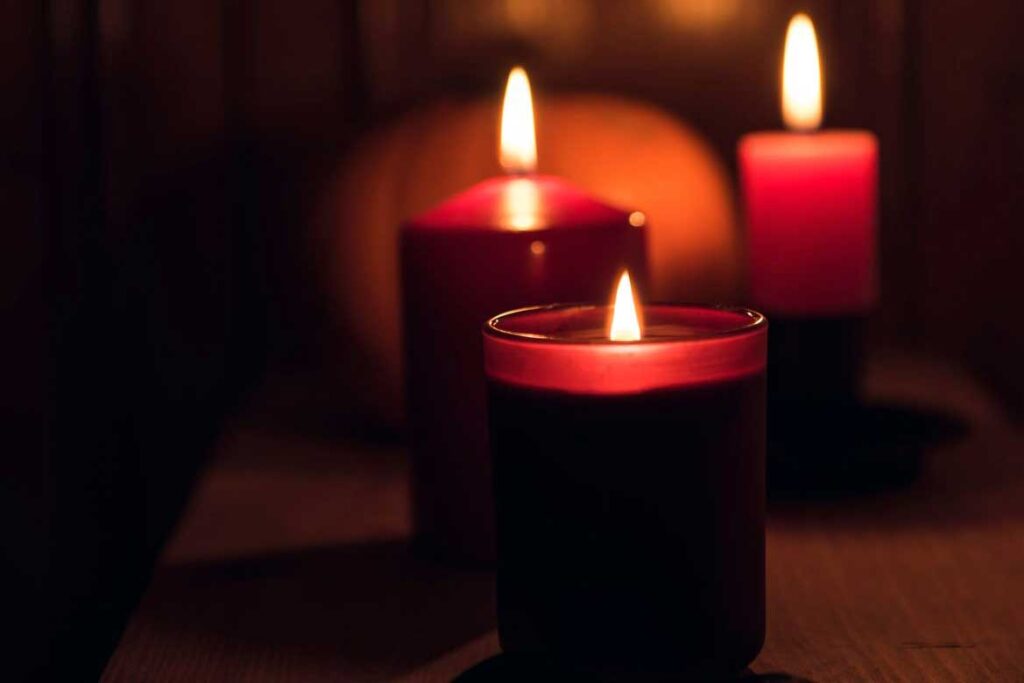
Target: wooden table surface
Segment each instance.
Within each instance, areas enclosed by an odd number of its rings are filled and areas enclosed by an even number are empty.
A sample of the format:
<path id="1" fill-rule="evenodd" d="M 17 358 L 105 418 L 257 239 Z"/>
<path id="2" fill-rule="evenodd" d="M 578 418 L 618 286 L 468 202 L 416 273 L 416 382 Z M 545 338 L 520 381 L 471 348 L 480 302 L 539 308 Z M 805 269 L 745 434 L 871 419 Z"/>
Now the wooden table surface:
<path id="1" fill-rule="evenodd" d="M 257 413 L 227 430 L 184 518 L 104 674 L 105 683 L 233 681 L 445 681 L 497 652 L 491 574 L 447 569 L 416 558 L 408 551 L 409 515 L 406 459 L 400 449 L 347 442 L 267 426 Z M 837 500 L 773 503 L 768 528 L 768 634 L 764 649 L 750 669 L 765 680 L 860 681 L 1024 681 L 1024 430 L 1010 423 L 974 381 L 946 365 L 893 356 L 873 363 L 867 381 L 870 396 L 953 415 L 967 427 L 963 436 L 946 439 L 928 451 L 920 478 L 910 488 Z"/>

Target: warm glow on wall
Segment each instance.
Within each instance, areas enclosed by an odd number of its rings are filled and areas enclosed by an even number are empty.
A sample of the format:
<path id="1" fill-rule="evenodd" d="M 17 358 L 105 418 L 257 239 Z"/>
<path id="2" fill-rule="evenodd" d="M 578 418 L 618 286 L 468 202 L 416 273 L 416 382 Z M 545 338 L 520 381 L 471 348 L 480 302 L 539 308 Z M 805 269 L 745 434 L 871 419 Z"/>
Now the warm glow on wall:
<path id="1" fill-rule="evenodd" d="M 808 131 L 817 129 L 822 123 L 822 87 L 821 70 L 818 46 L 814 26 L 807 14 L 799 13 L 792 18 L 787 31 L 783 64 L 782 85 L 782 113 L 784 122 L 788 129 L 799 131 Z"/>
<path id="2" fill-rule="evenodd" d="M 655 7 L 661 15 L 674 26 L 680 29 L 704 29 L 715 28 L 727 25 L 743 10 L 756 10 L 756 7 L 743 7 L 742 0 L 656 0 Z"/>

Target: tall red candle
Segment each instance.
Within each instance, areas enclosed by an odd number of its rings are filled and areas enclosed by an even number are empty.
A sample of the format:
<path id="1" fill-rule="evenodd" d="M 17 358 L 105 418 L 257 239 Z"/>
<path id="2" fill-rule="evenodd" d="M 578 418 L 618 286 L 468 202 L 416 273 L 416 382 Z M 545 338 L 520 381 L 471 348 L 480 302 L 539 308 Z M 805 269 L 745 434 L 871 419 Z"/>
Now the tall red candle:
<path id="1" fill-rule="evenodd" d="M 774 330 L 769 350 L 769 407 L 801 405 L 791 412 L 796 416 L 811 408 L 854 403 L 860 371 L 863 321 L 877 300 L 876 228 L 878 165 L 877 137 L 865 130 L 818 130 L 822 119 L 821 71 L 814 26 L 806 15 L 795 15 L 787 33 L 782 79 L 782 115 L 790 132 L 762 132 L 745 135 L 738 145 L 739 167 L 747 224 L 750 301 L 771 316 Z M 773 418 L 772 423 L 781 427 L 785 421 Z"/>
<path id="2" fill-rule="evenodd" d="M 759 132 L 742 137 L 738 147 L 739 167 L 746 215 L 751 303 L 771 316 L 773 331 L 769 342 L 768 385 L 769 404 L 768 477 L 770 488 L 775 492 L 817 490 L 850 477 L 850 463 L 820 445 L 834 438 L 843 439 L 853 423 L 843 417 L 856 411 L 861 370 L 864 320 L 877 300 L 876 228 L 878 168 L 878 143 L 873 133 L 862 130 L 818 130 L 822 119 L 821 70 L 814 27 L 807 15 L 798 14 L 791 20 L 787 34 L 782 77 L 782 113 L 789 132 Z"/>
<path id="3" fill-rule="evenodd" d="M 557 178 L 534 175 L 535 157 L 532 107 L 525 73 L 517 69 L 509 77 L 502 122 L 501 162 L 510 175 L 484 181 L 404 224 L 401 234 L 401 265 L 407 388 L 413 458 L 413 489 L 416 536 L 422 547 L 449 560 L 477 563 L 492 562 L 494 549 L 492 481 L 486 429 L 485 390 L 479 329 L 484 320 L 504 310 L 549 301 L 587 301 L 606 297 L 605 285 L 623 268 L 646 273 L 645 234 L 642 215 L 607 206 Z"/>
<path id="4" fill-rule="evenodd" d="M 876 231 L 878 156 L 877 138 L 869 131 L 855 130 L 817 132 L 822 117 L 820 67 L 813 25 L 805 15 L 795 16 L 788 31 L 783 72 L 783 117 L 791 132 L 763 132 L 744 135 L 739 144 L 739 166 L 746 213 L 751 301 L 759 308 L 771 314 L 796 317 L 823 317 L 862 315 L 872 307 L 876 298 Z"/>

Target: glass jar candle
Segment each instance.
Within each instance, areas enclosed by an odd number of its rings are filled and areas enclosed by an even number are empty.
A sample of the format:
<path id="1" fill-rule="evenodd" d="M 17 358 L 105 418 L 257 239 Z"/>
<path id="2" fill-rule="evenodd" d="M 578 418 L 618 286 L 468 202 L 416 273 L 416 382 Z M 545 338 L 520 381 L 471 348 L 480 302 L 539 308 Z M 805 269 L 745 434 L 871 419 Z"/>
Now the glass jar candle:
<path id="1" fill-rule="evenodd" d="M 495 487 L 498 554 L 497 590 L 500 644 L 506 653 L 535 655 L 570 670 L 640 678 L 739 672 L 756 657 L 763 642 L 765 623 L 764 520 L 765 365 L 767 321 L 751 310 L 655 305 L 640 308 L 645 334 L 637 341 L 611 341 L 606 326 L 611 307 L 563 305 L 523 309 L 493 317 L 483 329 Z"/>

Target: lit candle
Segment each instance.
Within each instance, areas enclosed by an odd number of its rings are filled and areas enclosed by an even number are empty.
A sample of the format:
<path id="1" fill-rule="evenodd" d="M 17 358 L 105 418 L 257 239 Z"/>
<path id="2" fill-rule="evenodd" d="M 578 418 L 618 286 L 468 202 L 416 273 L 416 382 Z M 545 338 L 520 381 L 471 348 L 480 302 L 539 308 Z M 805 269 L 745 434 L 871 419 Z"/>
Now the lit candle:
<path id="1" fill-rule="evenodd" d="M 517 68 L 509 76 L 501 123 L 500 159 L 508 175 L 484 181 L 406 223 L 401 232 L 401 263 L 407 390 L 412 437 L 414 514 L 418 541 L 435 553 L 457 561 L 486 562 L 493 558 L 493 503 L 491 473 L 486 437 L 485 384 L 481 366 L 480 324 L 502 310 L 545 301 L 588 301 L 604 296 L 603 285 L 625 266 L 642 275 L 646 272 L 644 216 L 605 205 L 558 178 L 534 174 L 536 159 L 532 105 L 526 72 Z"/>
<path id="2" fill-rule="evenodd" d="M 876 136 L 865 130 L 818 130 L 822 119 L 821 71 L 814 26 L 804 13 L 793 17 L 787 33 L 782 74 L 782 116 L 790 132 L 762 132 L 745 135 L 738 144 L 739 166 L 747 223 L 750 298 L 753 304 L 770 315 L 773 323 L 772 386 L 788 396 L 814 399 L 852 395 L 859 361 L 860 321 L 874 305 L 877 295 L 876 272 L 876 233 L 878 150 Z"/>
<path id="3" fill-rule="evenodd" d="M 497 593 L 500 643 L 505 652 L 538 656 L 566 668 L 596 674 L 618 674 L 631 681 L 648 674 L 661 679 L 693 674 L 724 675 L 737 673 L 756 657 L 764 638 L 764 376 L 767 328 L 764 317 L 750 310 L 657 305 L 637 306 L 627 278 L 621 279 L 613 306 L 552 306 L 523 309 L 493 317 L 483 329 L 497 510 L 498 548 Z"/>

